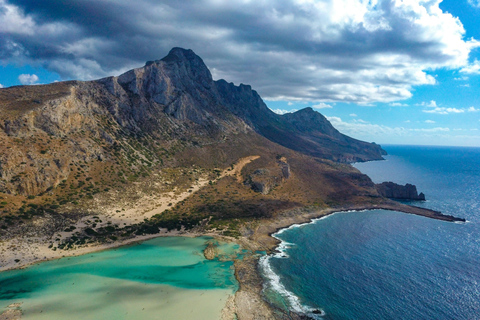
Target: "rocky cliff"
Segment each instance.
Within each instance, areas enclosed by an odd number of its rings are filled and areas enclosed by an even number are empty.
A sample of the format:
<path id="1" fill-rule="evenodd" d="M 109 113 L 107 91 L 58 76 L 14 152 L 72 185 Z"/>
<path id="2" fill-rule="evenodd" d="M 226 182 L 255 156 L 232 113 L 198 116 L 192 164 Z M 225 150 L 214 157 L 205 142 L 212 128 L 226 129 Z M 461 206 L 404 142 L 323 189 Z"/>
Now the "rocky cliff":
<path id="1" fill-rule="evenodd" d="M 418 194 L 416 186 L 411 184 L 401 185 L 391 182 L 384 182 L 380 184 L 376 184 L 376 188 L 379 194 L 384 197 L 389 198 L 403 200 L 417 200 L 424 201 L 426 196 L 422 193 Z"/>

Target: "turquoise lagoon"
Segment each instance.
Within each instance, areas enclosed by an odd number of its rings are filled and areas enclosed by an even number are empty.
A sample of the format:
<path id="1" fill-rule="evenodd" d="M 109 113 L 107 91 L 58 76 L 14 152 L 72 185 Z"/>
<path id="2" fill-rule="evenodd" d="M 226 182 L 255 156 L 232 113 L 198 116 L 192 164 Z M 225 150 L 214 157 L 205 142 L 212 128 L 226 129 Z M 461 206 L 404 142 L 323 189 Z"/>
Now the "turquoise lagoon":
<path id="1" fill-rule="evenodd" d="M 13 270 L 0 273 L 0 313 L 11 303 L 22 303 L 23 319 L 212 319 L 219 319 L 227 298 L 237 290 L 237 283 L 234 275 L 233 262 L 222 259 L 206 260 L 203 255 L 203 250 L 211 239 L 207 237 L 190 238 L 178 237 L 163 237 L 125 247 L 93 253 L 71 258 L 64 258 L 34 265 L 22 270 Z M 218 247 L 227 254 L 232 254 L 238 247 L 232 244 L 222 244 Z"/>

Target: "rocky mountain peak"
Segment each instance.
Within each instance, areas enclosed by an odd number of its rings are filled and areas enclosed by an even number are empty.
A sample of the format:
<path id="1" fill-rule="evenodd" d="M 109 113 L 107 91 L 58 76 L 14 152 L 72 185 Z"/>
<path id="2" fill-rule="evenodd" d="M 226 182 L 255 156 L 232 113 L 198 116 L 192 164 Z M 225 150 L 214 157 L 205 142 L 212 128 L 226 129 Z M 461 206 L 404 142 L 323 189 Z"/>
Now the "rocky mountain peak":
<path id="1" fill-rule="evenodd" d="M 171 49 L 167 56 L 160 60 L 161 61 L 166 63 L 169 65 L 182 69 L 191 77 L 202 82 L 212 82 L 212 76 L 208 68 L 205 64 L 203 60 L 190 49 L 185 49 L 177 47 Z"/>
<path id="2" fill-rule="evenodd" d="M 281 116 L 272 112 L 251 86 L 242 84 L 238 86 L 223 80 L 213 81 L 212 76 L 202 59 L 191 50 L 173 48 L 164 59 L 147 62 L 144 66 L 128 71 L 121 75 L 88 82 L 65 82 L 42 86 L 27 86 L 0 90 L 0 138 L 9 143 L 0 144 L 0 191 L 30 195 L 38 194 L 56 186 L 68 177 L 75 164 L 88 162 L 97 167 L 96 162 L 119 161 L 122 157 L 118 151 L 127 138 L 149 136 L 163 147 L 161 163 L 169 152 L 168 148 L 176 145 L 195 153 L 198 147 L 203 145 L 222 153 L 225 146 L 214 146 L 225 141 L 242 143 L 241 148 L 250 149 L 261 136 L 284 147 L 312 156 L 340 162 L 348 162 L 381 159 L 382 150 L 379 146 L 352 139 L 338 132 L 324 116 L 310 108 Z M 128 148 L 139 141 L 130 141 Z M 152 157 L 149 153 L 144 160 Z"/>

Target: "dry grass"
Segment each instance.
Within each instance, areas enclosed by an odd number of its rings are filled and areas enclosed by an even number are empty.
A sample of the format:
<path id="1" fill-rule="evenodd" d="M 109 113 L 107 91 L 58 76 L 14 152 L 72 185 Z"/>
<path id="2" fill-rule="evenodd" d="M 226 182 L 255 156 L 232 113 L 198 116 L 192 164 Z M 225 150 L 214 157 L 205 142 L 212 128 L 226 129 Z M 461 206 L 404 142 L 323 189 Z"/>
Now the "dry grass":
<path id="1" fill-rule="evenodd" d="M 67 82 L 59 82 L 46 85 L 24 86 L 17 86 L 6 88 L 0 90 L 0 116 L 3 120 L 9 117 L 15 117 L 21 114 L 42 106 L 46 102 L 55 99 L 61 98 L 70 94 L 71 87 L 76 81 L 69 81 Z"/>

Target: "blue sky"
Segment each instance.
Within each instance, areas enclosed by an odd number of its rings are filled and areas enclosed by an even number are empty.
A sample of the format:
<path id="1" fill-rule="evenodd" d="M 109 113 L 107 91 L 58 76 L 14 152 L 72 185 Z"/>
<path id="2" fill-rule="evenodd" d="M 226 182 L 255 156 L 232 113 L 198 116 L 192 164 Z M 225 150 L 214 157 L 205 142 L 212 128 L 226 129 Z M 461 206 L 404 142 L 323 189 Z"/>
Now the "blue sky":
<path id="1" fill-rule="evenodd" d="M 434 85 L 424 85 L 413 87 L 411 98 L 397 101 L 392 103 L 373 103 L 369 105 L 361 105 L 353 103 L 299 103 L 284 101 L 267 101 L 267 105 L 272 109 L 280 113 L 287 111 L 296 110 L 309 106 L 324 114 L 341 132 L 349 134 L 355 138 L 387 144 L 443 145 L 466 146 L 480 146 L 480 73 L 466 74 L 459 71 L 462 69 L 450 69 L 443 68 L 436 70 L 427 70 L 436 80 Z M 457 0 L 445 0 L 439 5 L 442 10 L 450 13 L 461 21 L 465 30 L 464 38 L 480 39 L 480 3 Z M 480 49 L 471 50 L 470 63 L 480 59 Z"/>
<path id="2" fill-rule="evenodd" d="M 411 144 L 480 146 L 480 28 L 480 0 L 474 0 L 269 0 L 259 1 L 241 0 L 219 1 L 207 0 L 163 1 L 145 0 L 131 1 L 81 0 L 70 2 L 55 0 L 40 1 L 28 0 L 0 0 L 0 85 L 4 87 L 22 84 L 35 84 L 74 79 L 90 80 L 110 75 L 118 75 L 129 69 L 142 66 L 145 61 L 163 58 L 174 45 L 192 49 L 205 60 L 215 79 L 223 78 L 236 84 L 247 83 L 257 90 L 270 108 L 278 113 L 290 112 L 310 106 L 325 115 L 339 131 L 360 139 L 385 144 Z"/>

